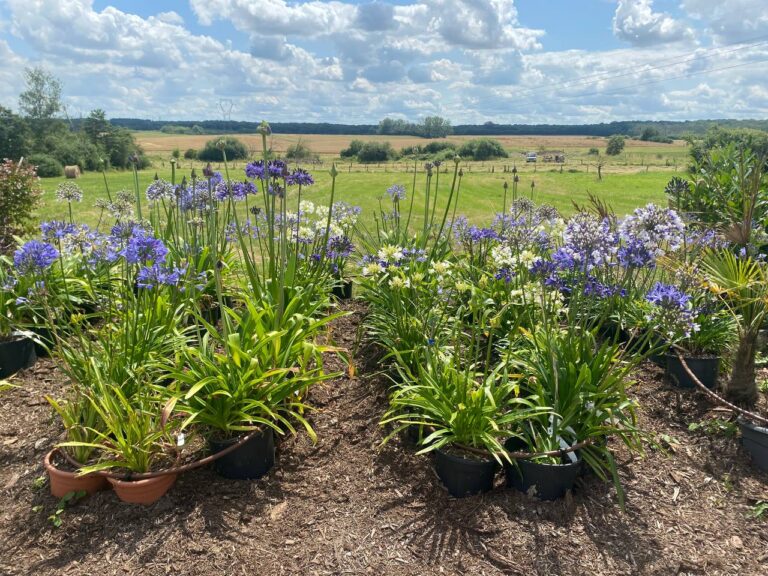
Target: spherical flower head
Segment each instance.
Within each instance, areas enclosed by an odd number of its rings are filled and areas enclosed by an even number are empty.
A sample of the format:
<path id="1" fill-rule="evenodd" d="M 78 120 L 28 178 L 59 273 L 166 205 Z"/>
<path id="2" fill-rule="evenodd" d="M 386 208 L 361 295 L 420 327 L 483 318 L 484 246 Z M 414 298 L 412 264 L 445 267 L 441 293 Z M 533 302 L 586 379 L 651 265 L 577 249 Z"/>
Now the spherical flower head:
<path id="1" fill-rule="evenodd" d="M 263 161 L 258 161 L 256 162 L 248 163 L 245 169 L 245 173 L 248 178 L 254 179 L 265 180 L 265 172 L 264 168 Z"/>
<path id="2" fill-rule="evenodd" d="M 404 200 L 406 199 L 406 190 L 404 186 L 399 184 L 395 184 L 391 186 L 385 190 L 393 202 Z"/>
<path id="3" fill-rule="evenodd" d="M 152 202 L 158 201 L 164 199 L 172 199 L 175 197 L 173 185 L 169 182 L 162 179 L 156 179 L 146 188 L 146 196 L 149 201 Z"/>
<path id="4" fill-rule="evenodd" d="M 386 245 L 378 251 L 377 255 L 380 260 L 385 262 L 394 263 L 401 261 L 405 255 L 403 250 L 401 247 L 393 245 Z"/>
<path id="5" fill-rule="evenodd" d="M 646 300 L 652 304 L 663 308 L 684 310 L 687 309 L 690 301 L 690 296 L 681 291 L 675 286 L 657 282 L 646 295 Z"/>
<path id="6" fill-rule="evenodd" d="M 51 266 L 58 257 L 59 253 L 57 249 L 49 243 L 36 240 L 31 240 L 16 250 L 14 254 L 14 265 L 18 273 L 23 274 L 32 274 L 43 271 Z"/>
<path id="7" fill-rule="evenodd" d="M 78 230 L 75 225 L 61 221 L 51 221 L 49 222 L 42 222 L 40 225 L 42 236 L 46 242 L 59 241 L 66 237 L 76 233 Z"/>
<path id="8" fill-rule="evenodd" d="M 83 191 L 75 182 L 65 181 L 57 186 L 55 193 L 57 200 L 69 202 L 81 202 L 83 197 Z"/>
<path id="9" fill-rule="evenodd" d="M 626 243 L 638 242 L 643 244 L 646 250 L 657 256 L 662 255 L 666 249 L 675 250 L 682 244 L 685 231 L 685 226 L 682 220 L 674 210 L 657 206 L 651 203 L 644 207 L 636 209 L 633 214 L 624 218 L 619 227 L 619 233 L 622 240 Z"/>
<path id="10" fill-rule="evenodd" d="M 385 268 L 377 261 L 373 261 L 375 262 L 370 262 L 362 266 L 361 271 L 363 276 L 375 276 L 385 271 Z"/>
<path id="11" fill-rule="evenodd" d="M 354 246 L 350 238 L 344 235 L 336 236 L 329 239 L 328 244 L 328 256 L 331 258 L 346 258 L 351 255 L 352 251 L 354 250 Z"/>
<path id="12" fill-rule="evenodd" d="M 291 186 L 298 185 L 303 187 L 310 186 L 314 184 L 314 180 L 311 174 L 305 170 L 300 168 L 298 168 L 291 172 L 286 179 L 286 185 Z"/>
<path id="13" fill-rule="evenodd" d="M 146 234 L 143 231 L 130 237 L 124 250 L 120 253 L 126 260 L 129 264 L 163 263 L 168 252 L 167 248 L 161 240 Z"/>
<path id="14" fill-rule="evenodd" d="M 590 270 L 596 266 L 607 264 L 618 250 L 618 238 L 611 228 L 610 221 L 606 218 L 601 219 L 591 214 L 584 212 L 579 212 L 568 221 L 563 236 L 563 247 L 580 267 L 586 270 Z"/>

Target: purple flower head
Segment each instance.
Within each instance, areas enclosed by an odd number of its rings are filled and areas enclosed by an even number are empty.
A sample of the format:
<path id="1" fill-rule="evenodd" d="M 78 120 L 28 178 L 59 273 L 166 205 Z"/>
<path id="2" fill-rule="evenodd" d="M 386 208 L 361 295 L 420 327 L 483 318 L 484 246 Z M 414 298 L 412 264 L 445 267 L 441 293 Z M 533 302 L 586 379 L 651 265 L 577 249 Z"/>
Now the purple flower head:
<path id="1" fill-rule="evenodd" d="M 268 189 L 268 195 L 276 196 L 280 198 L 284 197 L 285 191 L 283 187 L 276 183 L 272 184 L 269 184 Z"/>
<path id="2" fill-rule="evenodd" d="M 584 285 L 583 292 L 584 295 L 594 297 L 599 299 L 603 299 L 618 295 L 622 297 L 626 295 L 626 290 L 618 286 L 612 286 L 604 284 L 592 277 L 588 277 Z"/>
<path id="3" fill-rule="evenodd" d="M 43 271 L 52 265 L 54 261 L 58 258 L 59 253 L 54 246 L 48 243 L 35 240 L 31 240 L 16 250 L 14 254 L 14 265 L 17 271 L 21 274 L 29 274 Z"/>
<path id="4" fill-rule="evenodd" d="M 608 264 L 618 248 L 618 238 L 611 228 L 610 221 L 606 218 L 600 219 L 588 213 L 580 212 L 573 216 L 568 222 L 563 236 L 564 244 L 560 250 L 568 252 L 577 266 L 582 269 L 588 271 L 597 266 Z"/>
<path id="5" fill-rule="evenodd" d="M 130 237 L 126 246 L 120 253 L 126 260 L 129 264 L 163 263 L 168 252 L 167 248 L 161 240 L 156 238 L 141 231 L 141 232 Z"/>
<path id="6" fill-rule="evenodd" d="M 309 186 L 314 184 L 314 180 L 311 174 L 305 170 L 300 168 L 296 168 L 286 179 L 286 184 L 289 186 L 297 185 L 302 186 Z"/>
<path id="7" fill-rule="evenodd" d="M 152 202 L 164 199 L 170 199 L 174 198 L 174 188 L 172 184 L 162 179 L 156 179 L 146 188 L 146 196 L 149 201 Z"/>
<path id="8" fill-rule="evenodd" d="M 543 259 L 539 259 L 534 262 L 531 266 L 529 270 L 532 276 L 543 278 L 547 277 L 555 273 L 557 267 L 554 262 L 548 261 Z"/>
<path id="9" fill-rule="evenodd" d="M 691 297 L 672 285 L 669 285 L 657 282 L 646 295 L 646 300 L 654 305 L 669 309 L 677 309 L 682 310 L 687 309 Z"/>
<path id="10" fill-rule="evenodd" d="M 617 254 L 619 262 L 622 266 L 628 268 L 655 267 L 655 254 L 649 249 L 647 245 L 638 239 L 633 239 L 620 247 Z"/>
<path id="11" fill-rule="evenodd" d="M 49 222 L 44 222 L 40 224 L 40 229 L 42 234 L 43 240 L 48 242 L 60 240 L 66 237 L 77 233 L 78 229 L 74 224 L 54 220 Z"/>
<path id="12" fill-rule="evenodd" d="M 406 190 L 404 186 L 399 184 L 395 184 L 390 186 L 386 191 L 392 200 L 394 202 L 406 199 Z"/>
<path id="13" fill-rule="evenodd" d="M 251 182 L 231 182 L 227 183 L 222 181 L 216 185 L 214 195 L 217 200 L 222 201 L 230 197 L 236 200 L 241 200 L 245 199 L 247 195 L 257 193 L 257 187 Z"/>
<path id="14" fill-rule="evenodd" d="M 350 238 L 344 235 L 332 237 L 328 241 L 328 256 L 333 259 L 338 258 L 346 258 L 350 256 L 354 250 L 354 246 Z"/>
<path id="15" fill-rule="evenodd" d="M 509 283 L 514 275 L 514 272 L 508 268 L 504 267 L 504 268 L 499 269 L 495 276 L 495 280 L 503 280 L 507 283 Z"/>
<path id="16" fill-rule="evenodd" d="M 187 272 L 187 266 L 177 267 L 165 267 L 155 263 L 150 266 L 141 267 L 137 275 L 137 287 L 144 289 L 150 289 L 161 286 L 178 286 L 186 276 Z"/>
<path id="17" fill-rule="evenodd" d="M 258 179 L 263 180 L 265 176 L 263 161 L 259 161 L 250 163 L 246 164 L 245 172 L 246 176 L 251 179 Z"/>
<path id="18" fill-rule="evenodd" d="M 633 214 L 624 218 L 619 227 L 619 234 L 626 243 L 642 243 L 648 251 L 657 256 L 661 255 L 665 248 L 675 250 L 682 244 L 685 230 L 685 225 L 676 212 L 667 208 L 661 208 L 651 203 L 644 207 L 636 209 Z"/>
<path id="19" fill-rule="evenodd" d="M 270 177 L 275 178 L 286 178 L 288 175 L 288 167 L 285 161 L 277 159 L 268 161 L 268 172 Z"/>

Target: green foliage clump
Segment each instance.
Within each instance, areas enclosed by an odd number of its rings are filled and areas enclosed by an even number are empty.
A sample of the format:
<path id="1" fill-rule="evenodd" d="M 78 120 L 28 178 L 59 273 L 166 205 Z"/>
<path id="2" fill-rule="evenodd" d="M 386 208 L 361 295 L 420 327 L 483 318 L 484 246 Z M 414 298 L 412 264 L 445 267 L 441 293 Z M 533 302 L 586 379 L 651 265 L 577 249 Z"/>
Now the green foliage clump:
<path id="1" fill-rule="evenodd" d="M 365 142 L 358 140 L 353 140 L 348 147 L 340 152 L 341 158 L 357 158 L 357 160 L 364 163 L 383 162 L 396 158 L 397 154 L 389 142 Z"/>
<path id="2" fill-rule="evenodd" d="M 26 163 L 20 164 L 11 160 L 4 160 L 0 165 L 0 253 L 8 253 L 15 245 L 14 236 L 19 236 L 33 229 L 32 220 L 34 211 L 38 205 L 42 190 L 34 167 Z"/>
<path id="3" fill-rule="evenodd" d="M 622 135 L 614 135 L 609 138 L 606 148 L 606 154 L 612 156 L 616 156 L 620 154 L 624 150 L 626 137 Z"/>
<path id="4" fill-rule="evenodd" d="M 184 159 L 188 159 L 192 160 L 197 159 L 198 155 L 198 151 L 196 149 L 190 148 L 185 151 L 183 155 Z"/>
<path id="5" fill-rule="evenodd" d="M 63 165 L 55 158 L 46 154 L 38 153 L 30 156 L 27 160 L 30 164 L 36 167 L 38 176 L 43 177 L 60 177 L 63 173 Z"/>
<path id="6" fill-rule="evenodd" d="M 461 157 L 471 159 L 477 161 L 482 161 L 497 158 L 505 158 L 509 155 L 498 140 L 487 138 L 471 139 L 466 142 L 459 148 L 458 152 Z"/>
<path id="7" fill-rule="evenodd" d="M 225 152 L 227 160 L 244 159 L 248 157 L 248 150 L 245 144 L 236 138 L 228 136 L 226 137 L 218 138 L 207 141 L 204 148 L 198 152 L 198 159 L 205 161 L 223 161 Z"/>
<path id="8" fill-rule="evenodd" d="M 288 160 L 308 161 L 317 157 L 308 145 L 300 141 L 295 144 L 289 146 L 285 155 Z"/>

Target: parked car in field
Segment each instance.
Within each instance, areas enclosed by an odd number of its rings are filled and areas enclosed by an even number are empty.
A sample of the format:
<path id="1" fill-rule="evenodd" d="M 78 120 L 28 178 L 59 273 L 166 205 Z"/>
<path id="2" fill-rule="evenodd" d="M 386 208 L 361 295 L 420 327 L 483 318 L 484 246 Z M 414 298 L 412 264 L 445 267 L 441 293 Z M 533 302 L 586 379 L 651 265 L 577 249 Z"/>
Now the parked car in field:
<path id="1" fill-rule="evenodd" d="M 531 152 L 526 155 L 526 162 L 530 163 L 531 162 L 535 163 L 536 161 L 537 163 L 537 154 L 533 152 Z"/>

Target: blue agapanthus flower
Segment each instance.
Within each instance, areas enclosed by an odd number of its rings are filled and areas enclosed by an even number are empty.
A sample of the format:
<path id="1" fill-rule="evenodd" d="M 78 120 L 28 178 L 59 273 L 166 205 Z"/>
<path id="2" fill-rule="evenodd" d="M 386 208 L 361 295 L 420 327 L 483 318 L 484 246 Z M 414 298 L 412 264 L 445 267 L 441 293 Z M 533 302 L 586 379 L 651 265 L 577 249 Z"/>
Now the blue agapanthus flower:
<path id="1" fill-rule="evenodd" d="M 157 264 L 165 261 L 168 249 L 161 240 L 156 238 L 141 231 L 135 234 L 129 238 L 126 246 L 120 253 L 126 260 L 129 264 L 144 264 L 150 262 Z"/>
<path id="2" fill-rule="evenodd" d="M 156 263 L 149 266 L 142 267 L 137 274 L 137 287 L 144 289 L 151 289 L 160 286 L 178 286 L 186 276 L 187 272 L 187 267 L 166 267 Z"/>
<path id="3" fill-rule="evenodd" d="M 311 174 L 305 170 L 300 168 L 298 168 L 291 172 L 286 179 L 286 184 L 289 186 L 299 185 L 300 186 L 309 186 L 314 184 L 314 180 Z"/>
<path id="4" fill-rule="evenodd" d="M 691 297 L 674 286 L 657 282 L 646 295 L 646 300 L 654 305 L 670 309 L 678 309 L 682 310 L 687 309 Z"/>
<path id="5" fill-rule="evenodd" d="M 152 202 L 164 199 L 171 199 L 175 197 L 173 184 L 162 179 L 156 179 L 146 188 L 146 196 L 149 201 Z"/>
<path id="6" fill-rule="evenodd" d="M 395 184 L 386 189 L 387 194 L 389 195 L 393 202 L 395 201 L 406 200 L 406 190 L 404 186 L 399 184 Z"/>
<path id="7" fill-rule="evenodd" d="M 50 267 L 59 256 L 58 250 L 51 244 L 37 240 L 30 240 L 14 252 L 14 265 L 18 273 L 23 274 L 40 272 Z"/>
<path id="8" fill-rule="evenodd" d="M 57 241 L 74 234 L 78 232 L 78 227 L 73 224 L 62 221 L 41 222 L 40 229 L 44 240 L 49 242 L 53 241 Z"/>

